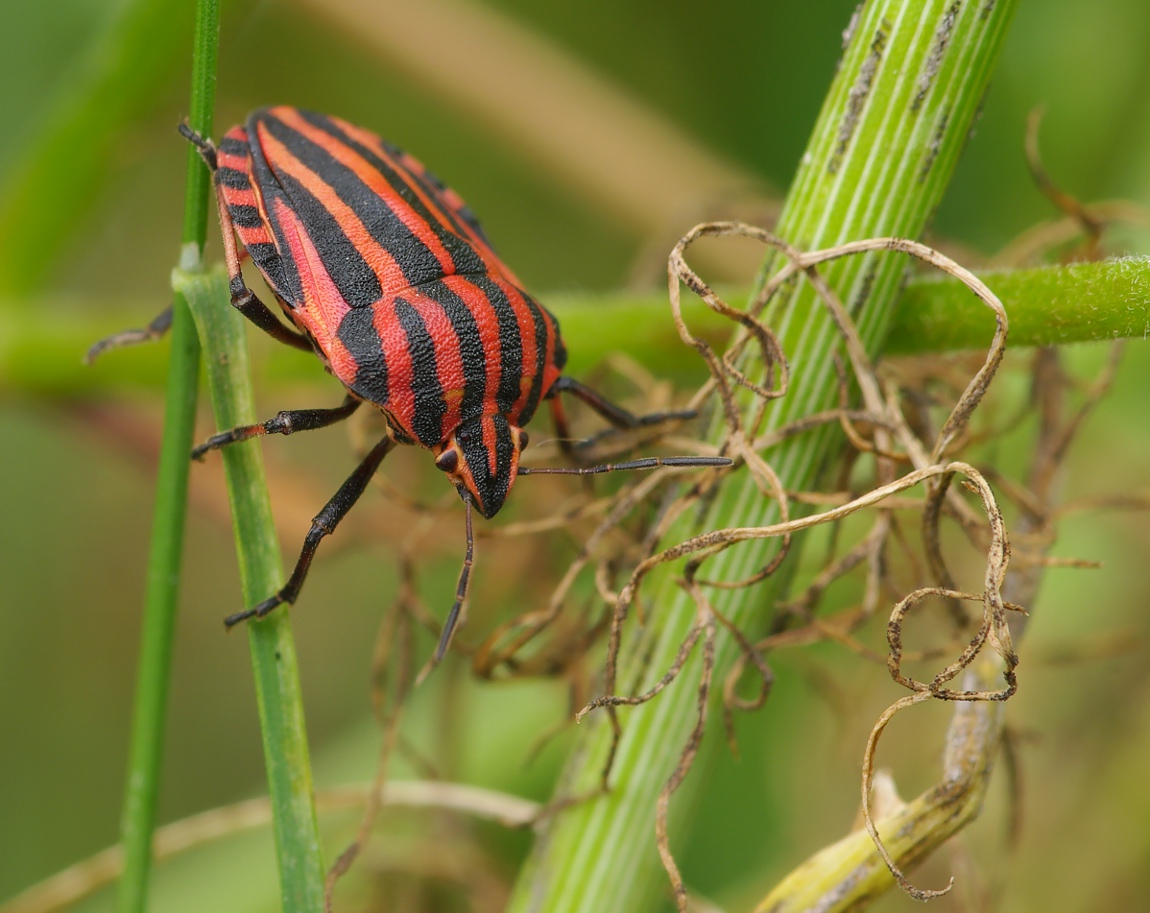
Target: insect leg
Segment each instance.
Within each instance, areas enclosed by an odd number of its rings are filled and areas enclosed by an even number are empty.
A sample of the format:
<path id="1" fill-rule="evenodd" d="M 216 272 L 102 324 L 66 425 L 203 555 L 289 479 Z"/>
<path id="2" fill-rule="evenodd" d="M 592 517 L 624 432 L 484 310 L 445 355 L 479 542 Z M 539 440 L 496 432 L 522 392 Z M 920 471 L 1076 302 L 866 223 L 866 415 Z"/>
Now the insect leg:
<path id="1" fill-rule="evenodd" d="M 384 438 L 373 448 L 314 519 L 289 580 L 276 594 L 250 609 L 228 616 L 224 621 L 229 628 L 240 622 L 254 617 L 261 618 L 281 604 L 293 604 L 299 594 L 319 544 L 324 537 L 334 532 L 339 523 L 364 492 L 371 478 L 386 455 L 397 444 L 390 438 Z"/>
<path id="2" fill-rule="evenodd" d="M 229 289 L 231 304 L 249 320 L 279 342 L 308 351 L 312 351 L 310 340 L 304 335 L 284 325 L 275 315 L 268 306 L 247 287 L 242 275 L 240 253 L 232 220 L 222 186 L 216 178 L 218 170 L 217 150 L 212 142 L 194 131 L 185 123 L 180 123 L 179 132 L 194 145 L 212 174 L 229 278 Z"/>
<path id="3" fill-rule="evenodd" d="M 171 326 L 172 320 L 172 309 L 170 305 L 162 311 L 144 328 L 125 330 L 102 339 L 90 346 L 84 358 L 85 364 L 91 364 L 101 355 L 108 350 L 157 340 L 167 333 Z"/>
<path id="4" fill-rule="evenodd" d="M 185 120 L 177 126 L 178 132 L 194 146 L 210 171 L 214 174 L 218 167 L 216 147 L 212 141 L 191 128 Z"/>
<path id="5" fill-rule="evenodd" d="M 628 430 L 655 425 L 672 420 L 684 420 L 694 418 L 697 413 L 692 410 L 674 411 L 637 416 L 608 400 L 595 390 L 567 376 L 560 376 L 548 392 L 553 419 L 560 442 L 560 446 L 566 455 L 573 458 L 575 447 L 572 441 L 564 410 L 558 394 L 569 393 L 582 401 L 609 422 L 615 429 Z M 581 447 L 597 440 L 597 436 L 579 443 Z"/>
<path id="6" fill-rule="evenodd" d="M 560 376 L 552 386 L 549 395 L 554 403 L 558 393 L 570 393 L 588 405 L 615 427 L 626 430 L 633 429 L 644 423 L 641 419 L 621 407 L 610 402 L 599 393 L 568 376 Z"/>
<path id="7" fill-rule="evenodd" d="M 240 426 L 215 434 L 192 450 L 192 459 L 199 460 L 210 450 L 218 449 L 235 442 L 266 434 L 290 434 L 301 431 L 316 430 L 344 420 L 356 411 L 361 402 L 349 394 L 340 406 L 334 408 L 281 411 L 273 418 L 258 424 Z"/>

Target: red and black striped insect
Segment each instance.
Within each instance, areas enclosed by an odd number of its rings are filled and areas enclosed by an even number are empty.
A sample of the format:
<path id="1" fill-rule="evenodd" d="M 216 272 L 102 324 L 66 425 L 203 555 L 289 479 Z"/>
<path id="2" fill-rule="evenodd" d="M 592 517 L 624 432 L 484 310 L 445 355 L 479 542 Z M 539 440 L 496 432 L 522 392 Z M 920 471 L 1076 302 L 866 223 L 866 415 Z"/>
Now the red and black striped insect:
<path id="1" fill-rule="evenodd" d="M 288 107 L 260 109 L 226 133 L 218 147 L 183 125 L 180 130 L 198 149 L 214 176 L 233 306 L 277 340 L 315 353 L 349 393 L 336 408 L 286 411 L 265 422 L 219 433 L 195 449 L 193 456 L 257 435 L 317 429 L 348 418 L 364 401 L 381 410 L 391 432 L 371 450 L 313 522 L 290 580 L 279 592 L 256 606 L 225 619 L 229 626 L 296 600 L 319 542 L 331 532 L 363 492 L 383 458 L 398 442 L 428 448 L 459 493 L 466 509 L 466 555 L 454 602 L 433 661 L 445 653 L 467 592 L 473 553 L 472 506 L 488 519 L 500 511 L 517 475 L 540 471 L 588 473 L 669 465 L 729 466 L 729 459 L 699 457 L 651 458 L 605 466 L 552 470 L 519 468 L 520 455 L 529 440 L 525 427 L 542 401 L 548 401 L 560 440 L 570 455 L 572 448 L 559 393 L 572 393 L 618 428 L 630 428 L 687 413 L 638 418 L 561 373 L 567 357 L 556 319 L 530 296 L 493 251 L 475 217 L 462 200 L 414 159 L 369 132 L 333 117 Z M 241 273 L 242 256 L 249 255 L 294 328 L 284 325 L 246 285 Z"/>

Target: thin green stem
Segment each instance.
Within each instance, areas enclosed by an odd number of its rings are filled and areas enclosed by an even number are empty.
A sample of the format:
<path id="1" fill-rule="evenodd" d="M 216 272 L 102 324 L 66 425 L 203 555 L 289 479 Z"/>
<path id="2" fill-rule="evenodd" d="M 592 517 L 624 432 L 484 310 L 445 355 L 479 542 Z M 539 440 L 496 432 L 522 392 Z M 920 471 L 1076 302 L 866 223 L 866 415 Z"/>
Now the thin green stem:
<path id="1" fill-rule="evenodd" d="M 802 249 L 823 248 L 854 239 L 890 235 L 917 238 L 941 198 L 984 93 L 1015 4 L 957 4 L 950 0 L 874 0 L 860 7 L 855 28 L 784 207 L 776 233 Z M 597 913 L 650 910 L 665 889 L 653 845 L 656 803 L 696 723 L 700 659 L 698 654 L 653 702 L 621 716 L 624 730 L 615 755 L 610 794 L 562 813 L 545 824 L 508 905 L 512 913 Z M 767 320 L 777 331 L 792 368 L 790 390 L 769 413 L 768 429 L 834 405 L 838 392 L 833 359 L 840 340 L 809 285 L 803 282 L 780 298 Z M 630 694 L 646 691 L 670 668 L 697 615 L 693 600 L 666 574 L 648 583 L 647 626 L 629 631 L 617 679 Z M 906 262 L 886 254 L 833 263 L 823 273 L 847 303 L 871 357 L 881 351 Z M 839 451 L 840 439 L 826 431 L 791 439 L 768 456 L 785 490 L 806 490 Z M 707 529 L 763 525 L 778 517 L 746 474 L 730 480 L 700 526 Z M 602 717 L 584 722 L 562 783 L 564 794 L 579 794 L 595 786 L 611 741 L 611 730 Z M 756 587 L 709 592 L 717 611 L 753 636 L 766 625 L 779 592 L 777 576 Z M 776 552 L 778 543 L 759 542 L 724 551 L 706 564 L 706 577 L 732 582 L 750 577 Z M 731 638 L 720 634 L 715 650 L 715 678 L 720 681 L 739 651 Z M 704 775 L 707 752 L 702 752 L 671 806 L 681 810 Z M 670 534 L 675 541 L 699 531 L 692 517 Z M 715 429 L 714 441 L 724 438 L 724 428 Z"/>
<path id="2" fill-rule="evenodd" d="M 186 303 L 177 296 L 174 305 L 163 439 L 158 469 L 152 536 L 147 573 L 146 596 L 126 792 L 120 825 L 125 862 L 117 899 L 118 913 L 139 913 L 145 909 L 152 858 L 152 843 L 163 750 L 186 511 L 189 459 L 197 396 L 200 346 Z M 191 105 L 192 124 L 198 129 L 210 133 L 214 99 L 217 42 L 219 29 L 218 0 L 201 0 L 197 3 Z M 209 189 L 199 162 L 189 155 L 183 236 L 184 268 L 198 268 L 205 239 Z"/>
<path id="3" fill-rule="evenodd" d="M 324 868 L 315 815 L 312 782 L 301 692 L 288 611 L 284 606 L 260 621 L 247 624 L 256 688 L 279 865 L 282 904 L 285 913 L 318 913 L 323 907 Z M 230 305 L 226 275 L 220 269 L 209 275 L 175 272 L 173 287 L 187 299 L 204 347 L 208 384 L 216 421 L 220 429 L 254 423 L 257 418 L 251 389 L 244 320 Z M 284 581 L 258 440 L 228 446 L 222 452 L 238 556 L 244 605 L 254 605 L 278 590 Z"/>

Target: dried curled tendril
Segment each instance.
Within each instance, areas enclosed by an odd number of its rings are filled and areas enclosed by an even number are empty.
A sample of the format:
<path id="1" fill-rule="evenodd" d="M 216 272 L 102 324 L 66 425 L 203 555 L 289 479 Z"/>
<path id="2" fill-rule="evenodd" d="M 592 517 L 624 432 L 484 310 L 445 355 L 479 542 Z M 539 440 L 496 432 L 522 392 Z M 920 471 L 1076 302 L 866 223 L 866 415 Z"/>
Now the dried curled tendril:
<path id="1" fill-rule="evenodd" d="M 1010 621 L 1017 607 L 1002 596 L 1011 551 L 1002 514 L 986 473 L 956 455 L 972 438 L 968 425 L 1004 357 L 1008 321 L 1001 302 L 975 275 L 940 253 L 917 242 L 894 238 L 865 240 L 805 253 L 763 230 L 734 221 L 698 225 L 676 244 L 669 261 L 669 293 L 674 320 L 682 340 L 702 357 L 711 377 L 689 404 L 695 411 L 716 413 L 718 446 L 692 444 L 698 452 L 730 456 L 733 467 L 685 474 L 667 467 L 627 480 L 609 497 L 575 496 L 547 517 L 483 531 L 487 539 L 590 528 L 555 588 L 539 607 L 503 624 L 470 650 L 474 672 L 482 676 L 564 676 L 577 683 L 589 678 L 585 660 L 590 647 L 606 633 L 607 649 L 600 696 L 588 701 L 574 690 L 578 720 L 599 707 L 608 715 L 613 739 L 600 784 L 605 789 L 622 732 L 616 708 L 644 704 L 669 687 L 701 646 L 695 725 L 657 802 L 657 845 L 682 911 L 688 894 L 668 845 L 667 814 L 671 798 L 689 771 L 705 730 L 716 667 L 716 640 L 722 627 L 738 646 L 738 657 L 722 680 L 724 721 L 733 747 L 732 713 L 762 706 L 773 682 L 766 655 L 777 647 L 831 638 L 868 658 L 884 660 L 852 635 L 889 598 L 887 665 L 894 680 L 911 692 L 880 715 L 866 747 L 862 788 L 865 823 L 881 856 L 904 889 L 920 899 L 938 894 L 911 886 L 882 842 L 872 808 L 873 758 L 881 734 L 895 713 L 928 699 L 989 703 L 1008 699 L 1017 687 Z M 935 370 L 929 396 L 920 382 L 905 389 L 887 368 L 880 374 L 868 356 L 849 312 L 820 269 L 832 260 L 886 251 L 901 252 L 959 280 L 986 306 L 996 330 L 983 360 L 958 381 L 953 364 Z M 792 374 L 781 345 L 763 316 L 770 301 L 799 282 L 810 283 L 840 340 L 838 407 L 772 425 L 771 405 L 791 389 Z M 874 515 L 870 530 L 814 577 L 807 589 L 779 608 L 774 628 L 758 641 L 748 638 L 716 604 L 724 591 L 758 586 L 782 565 L 794 533 L 864 512 Z M 656 567 L 684 558 L 680 585 L 695 605 L 694 617 L 671 665 L 643 692 L 629 695 L 619 687 L 621 649 L 632 610 L 642 619 L 641 585 Z M 855 456 L 865 453 L 875 462 L 870 490 L 848 495 L 788 490 L 768 459 L 772 447 L 832 423 L 842 428 Z M 707 237 L 738 236 L 756 239 L 773 250 L 778 266 L 743 309 L 725 302 L 687 263 L 685 254 L 695 241 Z M 763 512 L 774 521 L 756 526 L 716 528 L 660 548 L 685 511 L 707 509 L 720 490 L 745 472 L 763 500 Z M 955 635 L 951 646 L 917 653 L 904 650 L 902 626 L 906 616 L 928 598 L 948 607 Z M 945 558 L 940 527 L 946 518 L 985 556 L 982 591 L 965 592 L 956 585 Z M 406 638 L 414 624 L 436 630 L 411 581 L 416 560 L 433 536 L 429 514 L 405 541 L 405 594 L 398 602 Z M 706 578 L 709 559 L 743 542 L 767 539 L 779 541 L 762 567 L 740 580 Z M 684 286 L 740 331 L 722 355 L 686 325 L 681 298 Z M 859 606 L 828 619 L 816 616 L 818 600 L 833 582 L 856 568 L 867 574 Z M 590 570 L 598 599 L 576 614 L 569 608 L 576 582 Z M 908 660 L 945 660 L 932 678 L 918 681 L 902 670 Z M 916 579 L 912 586 L 895 580 L 889 553 L 901 553 Z M 1003 687 L 996 689 L 971 671 L 986 654 Z M 953 405 L 941 422 L 934 419 L 938 389 L 953 389 Z M 396 709 L 384 718 L 388 751 L 395 743 Z M 1027 491 L 1002 485 L 1008 497 L 1026 507 Z M 919 536 L 910 536 L 906 511 L 918 513 Z M 543 811 L 548 814 L 581 797 L 572 797 Z M 1036 551 L 1024 556 L 1038 566 L 1045 562 Z M 676 437 L 675 449 L 690 449 L 692 442 Z M 972 615 L 965 606 L 972 601 L 982 608 Z M 368 817 L 353 848 L 365 839 Z M 759 682 L 748 695 L 747 677 Z"/>
<path id="2" fill-rule="evenodd" d="M 806 596 L 809 627 L 853 645 L 849 627 L 871 616 L 885 593 L 894 589 L 883 555 L 892 543 L 906 545 L 896 511 L 912 506 L 921 511 L 923 548 L 933 594 L 958 604 L 973 597 L 983 603 L 982 615 L 966 648 L 929 683 L 901 677 L 901 619 L 927 592 L 919 589 L 898 604 L 893 615 L 890 660 L 896 679 L 912 690 L 911 699 L 999 700 L 1013 692 L 1014 657 L 1001 589 L 1009 557 L 1006 533 L 990 486 L 977 468 L 949 457 L 1003 358 L 1007 323 L 1001 303 L 976 277 L 948 258 L 919 243 L 889 237 L 804 254 L 762 229 L 730 221 L 697 226 L 676 244 L 669 261 L 669 293 L 678 334 L 705 362 L 711 378 L 688 405 L 700 411 L 715 402 L 722 426 L 721 444 L 710 451 L 733 458 L 732 469 L 682 474 L 665 467 L 627 481 L 611 498 L 576 498 L 550 518 L 510 525 L 491 535 L 516 536 L 596 522 L 544 605 L 501 625 L 472 651 L 473 670 L 480 675 L 567 675 L 579 669 L 591 643 L 608 633 L 602 695 L 584 704 L 576 719 L 600 707 L 607 712 L 614 737 L 600 783 L 605 790 L 622 730 L 615 710 L 650 701 L 674 681 L 701 643 L 696 724 L 657 800 L 656 821 L 658 847 L 681 910 L 686 908 L 687 892 L 667 843 L 667 815 L 670 799 L 689 771 L 704 733 L 713 681 L 718 628 L 726 629 L 739 647 L 739 658 L 723 681 L 724 719 L 733 745 L 732 711 L 762 706 L 773 680 L 765 656 L 788 632 L 780 631 L 755 644 L 728 619 L 705 592 L 749 588 L 769 578 L 785 559 L 793 533 L 871 509 L 876 514 L 872 529 L 855 549 L 820 575 Z M 820 267 L 833 259 L 880 251 L 901 251 L 964 281 L 994 316 L 996 331 L 988 354 L 937 431 L 924 440 L 918 416 L 908 416 L 896 388 L 879 377 L 841 300 L 821 275 Z M 788 393 L 792 377 L 779 340 L 762 317 L 769 300 L 799 280 L 811 283 L 842 341 L 839 408 L 801 417 L 784 427 L 769 427 L 770 404 Z M 682 587 L 696 605 L 695 617 L 670 668 L 644 693 L 628 695 L 617 692 L 620 651 L 629 614 L 641 612 L 641 583 L 655 567 L 685 558 Z M 840 425 L 856 448 L 875 456 L 878 484 L 864 494 L 823 504 L 817 513 L 795 518 L 791 501 L 819 502 L 817 493 L 789 492 L 764 454 L 784 440 L 831 423 Z M 782 263 L 743 310 L 727 303 L 686 264 L 686 250 L 705 236 L 743 236 L 758 240 L 775 251 Z M 778 521 L 760 526 L 713 529 L 665 548 L 658 547 L 685 511 L 707 505 L 731 476 L 745 471 Z M 943 517 L 954 518 L 986 554 L 985 587 L 981 594 L 958 593 L 943 557 L 939 529 Z M 811 614 L 817 594 L 842 574 L 862 564 L 869 572 L 863 603 L 855 619 L 837 631 Z M 742 580 L 709 580 L 703 575 L 708 560 L 743 541 L 776 538 L 780 545 L 763 566 Z M 723 355 L 687 327 L 680 302 L 683 285 L 741 331 Z M 434 628 L 411 583 L 415 559 L 431 534 L 431 514 L 405 540 L 405 585 L 396 609 L 407 637 L 413 623 Z M 988 645 L 999 654 L 1008 686 L 1001 692 L 958 691 L 945 687 Z M 590 567 L 606 614 L 589 608 L 582 619 L 570 619 L 565 609 L 577 579 Z M 637 538 L 623 529 L 661 491 L 659 508 Z M 330 885 L 359 850 L 377 808 L 369 808 L 357 839 L 336 865 Z M 975 510 L 951 484 L 956 475 L 981 498 L 982 511 Z M 398 707 L 385 714 L 385 755 L 394 745 Z M 898 878 L 910 888 L 885 850 L 864 803 L 875 842 Z M 741 695 L 740 681 L 752 671 L 760 683 L 751 697 Z M 850 408 L 846 390 L 852 382 L 861 395 L 861 406 Z M 905 495 L 918 485 L 926 488 L 923 499 Z M 548 631 L 555 639 L 540 649 L 538 637 Z M 875 742 L 888 717 L 883 717 L 871 738 Z M 685 488 L 670 485 L 686 478 Z"/>
<path id="3" fill-rule="evenodd" d="M 659 849 L 681 910 L 686 908 L 686 890 L 667 844 L 667 810 L 670 799 L 690 768 L 703 733 L 714 669 L 715 638 L 719 625 L 732 632 L 741 654 L 722 686 L 728 733 L 731 710 L 761 706 L 770 687 L 771 674 L 764 655 L 784 632 L 752 644 L 707 597 L 704 590 L 748 587 L 762 582 L 780 566 L 794 533 L 868 510 L 875 512 L 875 523 L 858 547 L 814 582 L 820 593 L 834 578 L 862 564 L 869 573 L 859 623 L 875 611 L 883 592 L 893 589 L 882 555 L 904 533 L 893 512 L 911 505 L 921 510 L 923 549 L 931 582 L 898 602 L 891 616 L 889 661 L 894 678 L 914 693 L 887 713 L 892 715 L 908 703 L 930 698 L 967 701 L 1004 700 L 1014 692 L 1015 657 L 1002 592 L 1010 552 L 1005 527 L 990 484 L 976 467 L 951 457 L 1004 356 L 1008 320 L 1000 302 L 978 278 L 946 256 L 917 242 L 894 238 L 860 241 L 824 250 L 803 253 L 762 229 L 731 221 L 697 226 L 678 243 L 670 256 L 670 302 L 679 334 L 703 359 L 712 377 L 691 404 L 699 408 L 716 399 L 723 425 L 719 452 L 735 460 L 734 468 L 699 481 L 664 513 L 644 540 L 650 546 L 615 593 L 606 593 L 611 612 L 603 694 L 586 705 L 577 716 L 605 707 L 615 736 L 603 780 L 605 786 L 621 731 L 615 708 L 640 704 L 654 698 L 675 679 L 700 641 L 704 653 L 698 686 L 697 723 L 658 799 L 656 823 Z M 830 260 L 882 251 L 904 252 L 962 281 L 986 305 L 995 322 L 995 335 L 982 364 L 966 382 L 948 416 L 929 439 L 904 411 L 897 389 L 880 377 L 868 356 L 849 313 L 819 269 Z M 761 317 L 772 297 L 801 278 L 812 285 L 842 341 L 840 408 L 804 417 L 790 427 L 766 428 L 771 403 L 787 393 L 792 378 L 779 340 Z M 626 622 L 646 577 L 658 566 L 685 558 L 683 586 L 696 605 L 696 616 L 671 666 L 649 690 L 635 695 L 617 694 L 618 664 Z M 857 449 L 875 455 L 877 481 L 872 490 L 795 519 L 790 501 L 803 495 L 787 492 L 763 452 L 784 439 L 827 423 L 839 423 Z M 959 600 L 977 599 L 983 610 L 965 648 L 927 683 L 902 675 L 901 621 L 927 594 L 947 600 L 961 625 L 968 622 Z M 705 236 L 743 236 L 761 241 L 780 256 L 781 264 L 744 309 L 732 307 L 692 270 L 684 257 L 691 244 Z M 665 548 L 655 547 L 686 505 L 706 496 L 729 475 L 745 471 L 776 512 L 777 523 L 713 529 Z M 953 517 L 986 554 L 983 592 L 959 593 L 944 560 L 939 528 L 943 517 Z M 702 579 L 707 560 L 743 541 L 778 538 L 780 547 L 757 573 L 735 582 Z M 734 343 L 722 356 L 687 327 L 680 299 L 683 285 L 742 330 Z M 972 664 L 987 644 L 998 655 L 1005 687 L 1000 691 L 952 689 L 947 684 Z M 895 876 L 917 896 L 927 896 L 909 885 L 883 846 L 867 800 L 863 807 L 875 842 Z M 738 681 L 753 668 L 761 685 L 751 698 L 739 697 Z M 979 513 L 951 484 L 956 477 L 981 500 Z M 877 723 L 868 752 L 867 794 L 874 746 L 889 714 Z M 846 390 L 851 382 L 861 394 L 861 408 L 849 408 Z M 916 486 L 925 487 L 925 498 L 911 499 L 905 495 Z M 616 519 L 613 514 L 595 533 L 600 536 Z"/>

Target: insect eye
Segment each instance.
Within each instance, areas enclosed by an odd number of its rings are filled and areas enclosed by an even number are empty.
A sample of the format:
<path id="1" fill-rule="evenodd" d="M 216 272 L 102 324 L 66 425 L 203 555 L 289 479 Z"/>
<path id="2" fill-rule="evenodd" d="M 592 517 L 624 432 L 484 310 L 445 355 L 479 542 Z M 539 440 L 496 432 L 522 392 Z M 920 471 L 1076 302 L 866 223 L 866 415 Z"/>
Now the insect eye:
<path id="1" fill-rule="evenodd" d="M 521 452 L 528 446 L 529 440 L 529 436 L 527 431 L 518 428 L 517 442 L 518 448 Z"/>
<path id="2" fill-rule="evenodd" d="M 466 429 L 461 429 L 456 434 L 456 439 L 460 445 L 464 445 L 470 442 L 472 438 L 472 433 Z"/>
<path id="3" fill-rule="evenodd" d="M 442 471 L 448 473 L 454 472 L 458 466 L 458 453 L 453 449 L 447 449 L 437 456 L 435 460 L 436 467 Z"/>

